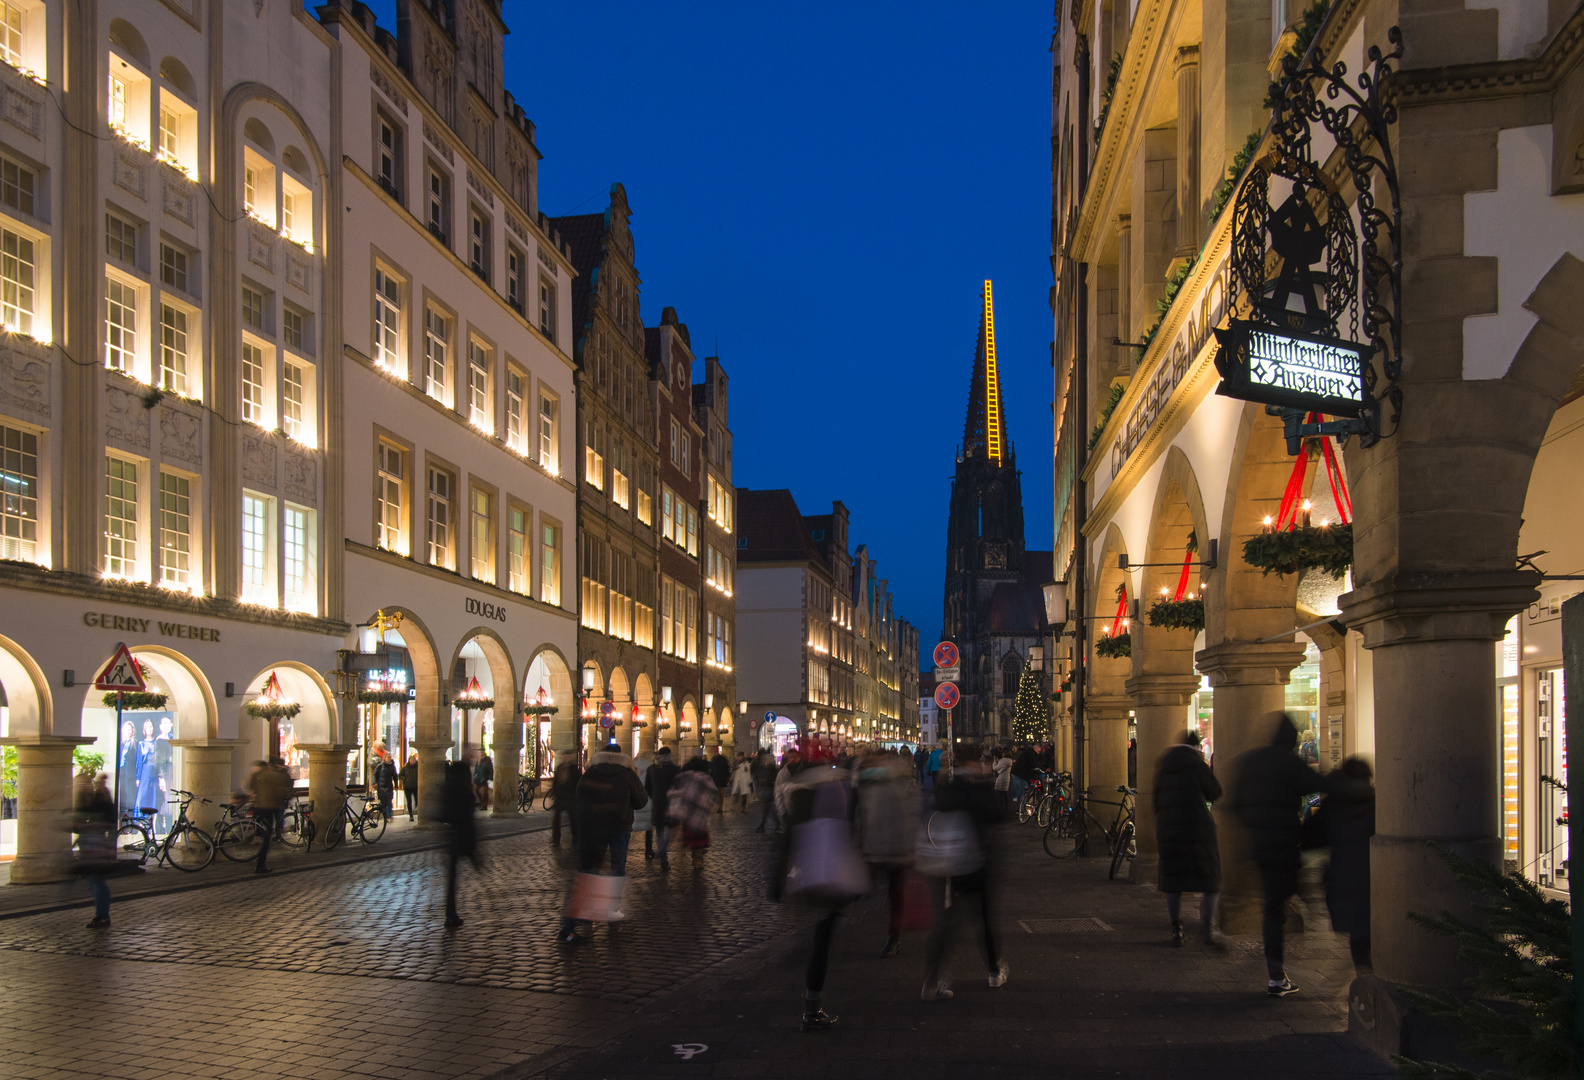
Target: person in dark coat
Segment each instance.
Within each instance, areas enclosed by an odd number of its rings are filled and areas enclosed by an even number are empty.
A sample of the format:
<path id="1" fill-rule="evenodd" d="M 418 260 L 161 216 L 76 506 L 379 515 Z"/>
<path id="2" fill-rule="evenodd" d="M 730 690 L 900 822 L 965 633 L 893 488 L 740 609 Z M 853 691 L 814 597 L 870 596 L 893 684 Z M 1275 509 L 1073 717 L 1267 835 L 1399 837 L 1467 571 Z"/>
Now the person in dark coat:
<path id="1" fill-rule="evenodd" d="M 399 774 L 399 780 L 400 786 L 404 793 L 404 801 L 409 817 L 409 822 L 415 820 L 415 814 L 418 807 L 418 777 L 419 773 L 418 756 L 416 752 L 412 752 L 406 764 L 401 767 Z"/>
<path id="2" fill-rule="evenodd" d="M 676 822 L 668 817 L 669 795 L 670 789 L 679 772 L 670 748 L 662 745 L 656 752 L 656 759 L 645 775 L 644 780 L 649 798 L 653 804 L 652 813 L 656 838 L 655 848 L 661 863 L 662 871 L 669 871 L 668 847 L 675 831 Z"/>
<path id="3" fill-rule="evenodd" d="M 1206 943 L 1224 950 L 1225 941 L 1216 928 L 1216 913 L 1223 881 L 1216 828 L 1208 805 L 1221 797 L 1222 788 L 1201 753 L 1198 733 L 1185 730 L 1178 742 L 1162 755 L 1157 765 L 1153 794 L 1158 852 L 1158 889 L 1166 895 L 1174 947 L 1185 944 L 1180 901 L 1183 892 L 1201 893 L 1202 936 Z"/>
<path id="4" fill-rule="evenodd" d="M 579 824 L 573 811 L 575 794 L 582 770 L 574 754 L 566 753 L 556 765 L 552 782 L 551 798 L 552 814 L 551 847 L 561 847 L 561 817 L 564 812 L 569 817 L 573 846 L 579 842 Z"/>
<path id="5" fill-rule="evenodd" d="M 709 772 L 718 792 L 723 796 L 717 809 L 716 813 L 724 813 L 725 800 L 724 796 L 730 786 L 732 770 L 731 762 L 724 756 L 721 747 L 717 746 L 715 754 L 709 759 Z"/>
<path id="6" fill-rule="evenodd" d="M 442 785 L 440 818 L 449 828 L 447 849 L 446 910 L 445 926 L 455 928 L 464 924 L 457 911 L 456 894 L 457 862 L 465 856 L 477 867 L 475 813 L 476 803 L 471 779 L 472 775 L 471 761 L 447 761 Z M 471 758 L 471 751 L 464 758 Z"/>
<path id="7" fill-rule="evenodd" d="M 1262 925 L 1264 948 L 1269 978 L 1267 992 L 1278 997 L 1298 992 L 1287 976 L 1284 967 L 1284 930 L 1287 901 L 1298 892 L 1300 816 L 1304 796 L 1322 790 L 1322 777 L 1297 756 L 1298 731 L 1290 716 L 1278 714 L 1271 744 L 1246 753 L 1239 761 L 1232 793 L 1231 809 L 1248 832 L 1253 856 L 1259 870 L 1264 896 Z"/>
<path id="8" fill-rule="evenodd" d="M 1330 861 L 1325 880 L 1327 903 L 1334 931 L 1349 934 L 1351 955 L 1358 973 L 1365 974 L 1372 970 L 1370 951 L 1370 840 L 1375 832 L 1375 795 L 1370 764 L 1356 755 L 1343 761 L 1337 770 L 1325 776 L 1327 793 L 1318 813 L 1325 841 L 1330 849 Z"/>
<path id="9" fill-rule="evenodd" d="M 628 851 L 635 810 L 647 805 L 648 798 L 630 757 L 621 752 L 619 744 L 611 741 L 604 751 L 592 755 L 578 785 L 572 814 L 578 823 L 577 868 L 579 873 L 594 873 L 602 865 L 608 849 L 613 877 L 625 877 Z M 563 919 L 559 940 L 571 946 L 581 940 L 576 931 L 579 921 L 568 916 Z"/>

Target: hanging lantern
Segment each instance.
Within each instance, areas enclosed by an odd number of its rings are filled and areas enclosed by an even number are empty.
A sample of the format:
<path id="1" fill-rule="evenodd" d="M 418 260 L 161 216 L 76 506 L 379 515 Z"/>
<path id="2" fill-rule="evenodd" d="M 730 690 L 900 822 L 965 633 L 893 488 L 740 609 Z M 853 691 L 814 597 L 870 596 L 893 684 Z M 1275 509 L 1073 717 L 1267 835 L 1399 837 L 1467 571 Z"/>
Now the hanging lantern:
<path id="1" fill-rule="evenodd" d="M 460 710 L 465 711 L 488 709 L 493 708 L 495 702 L 482 689 L 477 677 L 470 677 L 463 691 L 457 694 L 453 702 L 454 706 Z"/>
<path id="2" fill-rule="evenodd" d="M 265 682 L 258 696 L 245 704 L 245 710 L 249 716 L 257 719 L 274 720 L 294 718 L 301 711 L 301 705 L 285 696 L 276 672 L 272 670 Z"/>

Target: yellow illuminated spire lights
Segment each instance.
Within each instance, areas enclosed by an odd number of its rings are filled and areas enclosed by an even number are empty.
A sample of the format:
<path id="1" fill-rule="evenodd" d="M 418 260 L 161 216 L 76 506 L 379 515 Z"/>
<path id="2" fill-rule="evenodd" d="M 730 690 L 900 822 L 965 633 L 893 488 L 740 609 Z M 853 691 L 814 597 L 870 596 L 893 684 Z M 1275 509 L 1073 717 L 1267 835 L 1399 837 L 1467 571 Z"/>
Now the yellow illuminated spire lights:
<path id="1" fill-rule="evenodd" d="M 991 462 L 999 464 L 1003 456 L 1003 435 L 1001 427 L 1001 409 L 993 321 L 992 282 L 986 279 L 983 286 L 983 313 L 984 343 L 986 363 L 986 439 L 987 457 Z"/>

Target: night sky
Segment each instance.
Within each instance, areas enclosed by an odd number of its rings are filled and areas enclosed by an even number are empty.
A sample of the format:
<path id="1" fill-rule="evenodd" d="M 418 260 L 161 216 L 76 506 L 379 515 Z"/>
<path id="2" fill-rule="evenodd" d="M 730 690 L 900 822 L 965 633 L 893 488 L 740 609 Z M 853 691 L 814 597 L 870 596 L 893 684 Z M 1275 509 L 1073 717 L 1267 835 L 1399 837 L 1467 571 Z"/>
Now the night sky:
<path id="1" fill-rule="evenodd" d="M 1028 546 L 1050 547 L 1051 401 L 1049 286 L 1050 4 L 1033 2 L 769 4 L 656 2 L 552 3 L 506 0 L 506 85 L 538 128 L 540 209 L 549 216 L 601 211 L 611 182 L 621 180 L 631 202 L 645 324 L 672 305 L 689 328 L 696 355 L 719 354 L 732 383 L 731 416 L 738 487 L 790 488 L 804 514 L 825 513 L 836 498 L 850 509 L 852 544 L 867 543 L 895 597 L 896 612 L 919 627 L 923 654 L 939 636 L 949 484 L 963 425 L 985 277 L 994 280 L 998 348 L 1009 431 L 1022 469 Z M 374 0 L 379 24 L 395 32 L 395 0 Z"/>

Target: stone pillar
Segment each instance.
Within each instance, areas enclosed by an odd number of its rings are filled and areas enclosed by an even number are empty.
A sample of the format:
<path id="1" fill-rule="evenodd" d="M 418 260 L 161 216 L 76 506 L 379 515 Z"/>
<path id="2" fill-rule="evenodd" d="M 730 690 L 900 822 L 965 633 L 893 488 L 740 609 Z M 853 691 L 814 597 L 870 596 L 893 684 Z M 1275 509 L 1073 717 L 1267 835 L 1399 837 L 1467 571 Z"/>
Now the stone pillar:
<path id="1" fill-rule="evenodd" d="M 1193 257 L 1197 255 L 1204 230 L 1202 202 L 1200 192 L 1200 150 L 1201 142 L 1199 45 L 1189 45 L 1177 49 L 1175 61 L 1178 103 L 1177 136 L 1177 184 L 1178 198 L 1177 253 L 1179 257 Z"/>
<path id="2" fill-rule="evenodd" d="M 494 782 L 492 798 L 492 816 L 517 816 L 517 785 L 521 770 L 522 738 L 521 713 L 514 718 L 508 718 L 507 723 L 497 718 L 493 724 L 494 762 Z"/>
<path id="3" fill-rule="evenodd" d="M 353 744 L 333 744 L 329 745 L 300 745 L 299 748 L 307 752 L 309 760 L 309 797 L 314 807 L 313 814 L 315 825 L 320 831 L 320 837 L 316 837 L 316 842 L 322 842 L 323 830 L 340 810 L 346 799 L 339 789 L 346 788 L 348 754 L 354 748 Z"/>
<path id="4" fill-rule="evenodd" d="M 1118 798 L 1116 787 L 1127 782 L 1127 728 L 1133 703 L 1130 697 L 1097 695 L 1086 699 L 1085 730 L 1087 745 L 1087 770 L 1086 781 L 1089 793 L 1097 798 L 1114 801 Z M 1096 817 L 1104 821 L 1112 807 L 1098 806 L 1093 809 Z"/>
<path id="5" fill-rule="evenodd" d="M 1470 897 L 1453 879 L 1431 843 L 1477 861 L 1499 865 L 1500 762 L 1494 650 L 1509 618 L 1537 599 L 1535 574 L 1514 571 L 1478 574 L 1404 575 L 1376 581 L 1341 597 L 1347 625 L 1360 630 L 1373 657 L 1376 728 L 1377 831 L 1371 849 L 1372 944 L 1375 975 L 1355 980 L 1351 992 L 1350 1029 L 1373 1045 L 1394 1052 L 1412 1052 L 1414 1017 L 1396 997 L 1396 986 L 1457 989 L 1469 973 L 1454 948 L 1409 922 L 1409 913 L 1470 915 Z"/>
<path id="6" fill-rule="evenodd" d="M 172 746 L 183 751 L 181 775 L 183 788 L 196 796 L 189 809 L 189 817 L 199 827 L 212 833 L 221 815 L 222 808 L 229 800 L 235 788 L 236 775 L 234 757 L 236 747 L 249 745 L 249 741 L 241 739 L 204 738 L 172 739 Z M 207 805 L 203 799 L 211 800 Z"/>
<path id="7" fill-rule="evenodd" d="M 438 824 L 446 763 L 445 752 L 453 746 L 450 734 L 450 707 L 435 700 L 427 700 L 420 686 L 420 694 L 416 704 L 415 739 L 411 745 L 419 754 L 419 789 L 418 828 L 429 828 Z"/>
<path id="8" fill-rule="evenodd" d="M 1229 811 L 1230 791 L 1239 757 L 1256 747 L 1268 744 L 1274 731 L 1274 715 L 1285 709 L 1285 686 L 1293 669 L 1303 660 L 1304 647 L 1294 642 L 1264 644 L 1225 642 L 1196 653 L 1196 667 L 1208 677 L 1214 694 L 1212 729 L 1213 770 L 1228 794 L 1213 807 L 1225 880 L 1221 910 L 1223 927 L 1233 933 L 1257 932 L 1260 924 L 1261 888 L 1241 824 Z"/>
<path id="9" fill-rule="evenodd" d="M 1118 217 L 1118 241 L 1117 338 L 1123 342 L 1134 342 L 1138 340 L 1134 335 L 1138 332 L 1133 325 L 1132 282 L 1133 253 L 1132 220 L 1131 214 L 1123 214 Z M 1119 347 L 1118 368 L 1120 374 L 1132 374 L 1135 352 L 1130 346 Z"/>
<path id="10" fill-rule="evenodd" d="M 1137 796 L 1135 813 L 1137 853 L 1131 872 L 1135 883 L 1154 884 L 1158 862 L 1155 817 L 1152 799 L 1155 771 L 1159 759 L 1168 747 L 1174 744 L 1186 727 L 1186 708 L 1199 688 L 1200 680 L 1196 673 L 1182 675 L 1141 675 L 1127 681 L 1126 688 L 1134 704 L 1136 728 Z"/>
<path id="11" fill-rule="evenodd" d="M 66 877 L 71 845 L 70 814 L 72 807 L 72 780 L 73 752 L 76 746 L 94 743 L 94 738 L 70 736 L 31 735 L 0 738 L 0 745 L 17 748 L 17 810 L 16 855 L 10 869 L 11 884 L 34 884 L 61 880 Z"/>

